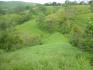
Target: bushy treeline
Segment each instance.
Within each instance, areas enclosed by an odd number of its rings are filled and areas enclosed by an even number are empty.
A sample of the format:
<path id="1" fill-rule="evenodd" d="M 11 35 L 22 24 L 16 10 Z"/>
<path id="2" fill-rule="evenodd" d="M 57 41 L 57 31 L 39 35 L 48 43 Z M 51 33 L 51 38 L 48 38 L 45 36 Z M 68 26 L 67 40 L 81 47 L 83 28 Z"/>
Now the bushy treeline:
<path id="1" fill-rule="evenodd" d="M 65 3 L 52 2 L 46 3 L 43 5 L 48 6 L 63 6 L 67 3 L 71 4 L 72 5 L 87 5 L 91 3 L 93 1 L 86 1 L 88 2 L 83 1 L 77 2 L 79 1 L 75 1 L 65 0 Z"/>
<path id="2" fill-rule="evenodd" d="M 0 17 L 0 49 L 4 49 L 8 51 L 10 50 L 14 50 L 17 46 L 18 47 L 21 41 L 20 37 L 16 34 L 14 28 L 13 30 L 14 24 L 15 23 L 11 22 L 12 21 L 8 19 L 9 17 L 6 18 L 6 16 L 2 16 L 4 17 Z"/>
<path id="3" fill-rule="evenodd" d="M 0 48 L 3 49 L 8 50 L 6 51 L 17 49 L 15 48 L 20 48 L 22 45 L 22 38 L 21 40 L 20 36 L 18 32 L 16 32 L 15 26 L 18 25 L 22 24 L 23 23 L 28 20 L 28 18 L 27 14 L 22 15 L 20 14 L 6 14 L 8 15 L 4 15 L 0 16 Z"/>

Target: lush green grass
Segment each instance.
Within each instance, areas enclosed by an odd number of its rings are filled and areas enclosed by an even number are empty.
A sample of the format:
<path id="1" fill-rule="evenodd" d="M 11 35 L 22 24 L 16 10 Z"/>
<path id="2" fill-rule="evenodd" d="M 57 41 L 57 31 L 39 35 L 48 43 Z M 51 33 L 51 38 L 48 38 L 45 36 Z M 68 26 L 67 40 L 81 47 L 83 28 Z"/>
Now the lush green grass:
<path id="1" fill-rule="evenodd" d="M 68 42 L 68 40 L 65 36 L 64 38 L 64 35 L 58 32 L 56 32 L 50 35 L 46 38 L 44 38 L 44 44 L 50 44 L 57 43 Z"/>
<path id="2" fill-rule="evenodd" d="M 62 34 L 58 33 L 55 33 L 47 36 L 50 36 L 46 38 L 42 38 L 44 39 L 44 43 L 45 44 L 36 46 L 24 48 L 13 52 L 5 53 L 4 54 L 0 56 L 1 57 L 0 60 L 3 60 L 1 61 L 0 61 L 1 65 L 0 66 L 0 70 L 91 70 L 91 68 L 89 62 L 89 61 L 83 53 L 78 49 L 74 47 L 70 44 L 69 45 L 68 41 Z"/>
<path id="3" fill-rule="evenodd" d="M 40 36 L 41 36 L 42 42 L 43 40 L 43 45 L 34 46 L 21 49 L 13 52 L 5 53 L 2 55 L 1 54 L 2 59 L 1 57 L 2 62 L 1 60 L 0 70 L 92 70 L 88 59 L 86 57 L 84 53 L 83 53 L 78 49 L 74 47 L 70 44 L 69 43 L 67 38 L 62 34 L 57 32 L 50 34 L 46 32 L 41 31 L 38 27 L 37 24 L 38 23 L 34 20 L 33 20 L 26 22 L 26 23 L 16 27 L 17 31 L 21 34 L 21 36 L 25 37 L 29 37 L 30 35 L 37 36 L 35 35 Z"/>
<path id="4" fill-rule="evenodd" d="M 1 58 L 2 62 L 1 60 L 0 63 L 1 61 L 0 70 L 91 70 L 90 67 L 89 63 L 85 56 L 77 49 L 73 47 L 68 43 L 64 43 L 65 42 L 61 43 L 51 44 L 36 46 L 31 47 L 20 49 L 22 50 L 16 50 L 18 51 L 2 54 L 4 55 L 0 57 L 3 57 Z"/>
<path id="5" fill-rule="evenodd" d="M 21 34 L 23 35 L 27 33 L 28 35 L 28 33 L 32 35 L 33 33 L 33 35 L 37 35 L 43 33 L 38 29 L 37 25 L 36 20 L 33 20 L 29 21 L 19 26 L 19 24 L 16 28 L 19 33 L 23 33 Z"/>
<path id="6" fill-rule="evenodd" d="M 21 49 L 13 52 L 4 53 L 2 54 L 1 52 L 0 59 L 0 70 L 92 70 L 90 66 L 89 61 L 83 53 L 78 49 L 74 47 L 70 44 L 68 43 L 68 39 L 65 38 L 64 35 L 63 35 L 59 33 L 54 33 L 50 35 L 47 34 L 46 39 L 44 36 L 43 40 L 44 44 L 42 45 L 34 46 Z M 25 28 L 23 26 L 25 25 L 26 26 L 24 23 L 22 26 L 22 30 L 24 29 L 24 32 L 27 28 L 28 33 L 30 34 L 32 33 L 29 33 L 30 25 L 30 24 L 26 27 Z M 36 30 L 36 32 L 40 32 L 38 30 L 33 27 L 34 28 L 32 28 L 34 32 L 33 33 L 34 35 Z M 41 30 L 40 33 L 42 33 Z M 21 29 L 20 27 L 20 29 L 19 32 Z"/>

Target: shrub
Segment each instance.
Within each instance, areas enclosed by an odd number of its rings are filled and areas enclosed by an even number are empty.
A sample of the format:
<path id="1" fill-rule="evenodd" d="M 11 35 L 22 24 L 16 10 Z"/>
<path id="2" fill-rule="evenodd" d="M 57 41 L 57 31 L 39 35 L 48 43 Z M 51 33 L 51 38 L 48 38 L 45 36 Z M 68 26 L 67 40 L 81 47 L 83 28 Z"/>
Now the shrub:
<path id="1" fill-rule="evenodd" d="M 93 43 L 92 45 L 93 41 L 93 22 L 87 24 L 85 36 L 84 41 L 83 43 L 87 50 L 93 52 Z"/>
<path id="2" fill-rule="evenodd" d="M 15 23 L 15 19 L 14 21 L 10 16 L 10 18 L 6 15 L 1 17 L 0 18 L 0 48 L 5 50 L 8 51 L 13 50 L 17 48 L 20 48 L 21 44 L 22 46 L 22 41 L 19 35 L 18 36 L 18 32 L 17 34 L 16 32 L 13 27 L 14 27 L 16 22 Z"/>
<path id="3" fill-rule="evenodd" d="M 14 32 L 6 31 L 2 31 L 1 35 L 0 36 L 0 47 L 1 49 L 5 49 L 7 51 L 13 50 L 19 48 L 21 48 L 22 42 L 21 38 L 16 34 Z"/>
<path id="4" fill-rule="evenodd" d="M 71 21 L 67 19 L 63 11 L 58 11 L 58 12 L 47 16 L 44 18 L 40 17 L 38 21 L 39 22 L 38 25 L 40 29 L 46 31 L 50 33 L 57 31 L 65 34 L 65 33 L 69 33 L 71 28 Z"/>
<path id="5" fill-rule="evenodd" d="M 17 24 L 22 24 L 30 19 L 29 13 L 23 13 L 19 14 L 19 17 L 15 19 L 17 19 L 17 22 L 16 20 Z"/>
<path id="6" fill-rule="evenodd" d="M 93 41 L 93 25 L 91 20 L 91 23 L 87 23 L 86 27 L 82 26 L 84 27 L 78 25 L 78 24 L 73 26 L 72 29 L 70 37 L 70 42 L 75 46 L 81 49 L 86 51 L 93 52 L 93 43 L 92 45 Z"/>
<path id="7" fill-rule="evenodd" d="M 39 45 L 42 44 L 41 38 L 38 36 L 29 36 L 31 35 L 27 36 L 23 38 L 24 40 L 24 45 L 29 46 Z"/>

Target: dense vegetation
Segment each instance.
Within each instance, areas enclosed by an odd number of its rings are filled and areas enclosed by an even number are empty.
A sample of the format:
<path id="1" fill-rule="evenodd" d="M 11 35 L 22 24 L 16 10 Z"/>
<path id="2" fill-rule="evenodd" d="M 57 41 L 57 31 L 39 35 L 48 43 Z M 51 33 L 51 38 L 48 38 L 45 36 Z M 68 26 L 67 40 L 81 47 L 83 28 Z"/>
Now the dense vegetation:
<path id="1" fill-rule="evenodd" d="M 54 2 L 52 3 L 47 3 L 43 5 L 41 4 L 30 3 L 20 2 L 6 2 L 0 1 L 0 70 L 92 70 L 93 66 L 93 41 L 93 2 L 92 0 L 86 3 L 82 1 L 82 2 L 79 3 L 75 1 L 76 2 L 70 2 L 69 0 L 65 0 L 67 1 L 63 4 Z"/>

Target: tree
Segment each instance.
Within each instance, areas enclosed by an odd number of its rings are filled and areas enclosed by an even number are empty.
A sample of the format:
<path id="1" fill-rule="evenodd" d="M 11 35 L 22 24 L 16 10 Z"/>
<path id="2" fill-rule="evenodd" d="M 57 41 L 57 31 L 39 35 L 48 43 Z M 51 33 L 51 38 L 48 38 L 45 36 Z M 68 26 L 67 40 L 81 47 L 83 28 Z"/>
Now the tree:
<path id="1" fill-rule="evenodd" d="M 82 5 L 86 5 L 87 4 L 83 1 L 82 1 L 78 4 Z"/>
<path id="2" fill-rule="evenodd" d="M 52 5 L 55 6 L 58 4 L 55 2 L 53 2 Z"/>
<path id="3" fill-rule="evenodd" d="M 7 51 L 14 50 L 18 48 L 19 48 L 23 47 L 20 45 L 22 45 L 22 41 L 19 35 L 18 35 L 13 31 L 9 32 L 11 31 L 4 31 L 0 32 L 1 33 L 2 33 L 0 36 L 0 49 L 3 49 Z"/>
<path id="4" fill-rule="evenodd" d="M 6 13 L 6 9 L 4 9 L 4 8 L 0 6 L 0 15 L 2 15 Z"/>
<path id="5" fill-rule="evenodd" d="M 86 32 L 85 36 L 84 45 L 88 51 L 92 51 L 93 53 L 93 20 L 92 22 L 87 24 Z"/>
<path id="6" fill-rule="evenodd" d="M 90 1 L 89 2 L 90 8 L 93 13 L 93 0 L 92 0 Z"/>
<path id="7" fill-rule="evenodd" d="M 0 49 L 4 49 L 4 50 L 8 51 L 18 48 L 20 48 L 22 44 L 22 41 L 19 35 L 18 36 L 18 32 L 17 34 L 15 29 L 14 31 L 14 24 L 11 23 L 13 23 L 11 19 L 10 21 L 10 18 L 6 16 L 2 16 L 1 18 L 0 16 Z"/>
<path id="8" fill-rule="evenodd" d="M 65 29 L 64 33 L 69 33 L 71 29 L 71 27 L 73 23 L 72 24 L 72 20 L 76 15 L 75 10 L 73 6 L 73 4 L 70 4 L 72 3 L 68 0 L 66 0 L 65 3 L 64 8 L 65 6 L 64 15 L 65 13 L 64 22 L 64 26 L 66 30 Z"/>

